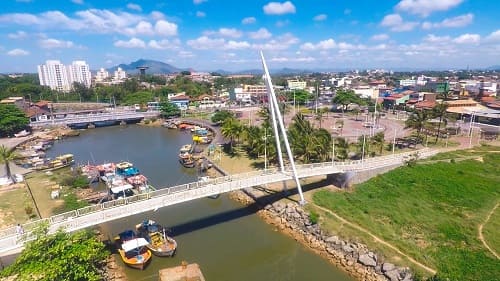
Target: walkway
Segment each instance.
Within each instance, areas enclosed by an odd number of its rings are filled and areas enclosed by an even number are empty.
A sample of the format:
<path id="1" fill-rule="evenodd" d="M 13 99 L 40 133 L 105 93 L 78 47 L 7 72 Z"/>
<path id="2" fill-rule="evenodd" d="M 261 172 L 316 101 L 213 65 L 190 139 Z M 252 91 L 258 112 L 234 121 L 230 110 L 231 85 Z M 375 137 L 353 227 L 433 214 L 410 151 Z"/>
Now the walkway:
<path id="1" fill-rule="evenodd" d="M 479 239 L 488 250 L 498 259 L 500 259 L 500 256 L 489 246 L 484 238 L 482 231 L 484 226 L 489 220 L 491 216 L 495 211 L 499 205 L 500 203 L 496 203 L 496 204 L 489 213 L 486 219 L 483 223 L 479 225 L 478 229 L 479 235 Z"/>
<path id="2" fill-rule="evenodd" d="M 196 182 L 170 187 L 161 188 L 156 191 L 94 205 L 73 211 L 53 216 L 49 218 L 29 223 L 23 226 L 27 234 L 41 222 L 49 223 L 49 232 L 52 233 L 62 228 L 68 231 L 74 231 L 121 218 L 180 203 L 241 189 L 294 179 L 290 167 L 288 167 L 283 173 L 276 168 L 265 170 L 261 170 L 215 178 L 205 182 Z M 348 162 L 331 162 L 297 165 L 297 171 L 299 178 L 303 178 L 338 173 L 365 171 L 400 164 L 418 151 L 404 153 Z M 0 231 L 0 253 L 22 247 L 23 241 L 18 241 L 15 232 L 15 228 L 11 228 Z M 418 150 L 420 159 L 434 155 L 437 151 L 426 149 Z M 34 239 L 28 235 L 25 240 Z"/>

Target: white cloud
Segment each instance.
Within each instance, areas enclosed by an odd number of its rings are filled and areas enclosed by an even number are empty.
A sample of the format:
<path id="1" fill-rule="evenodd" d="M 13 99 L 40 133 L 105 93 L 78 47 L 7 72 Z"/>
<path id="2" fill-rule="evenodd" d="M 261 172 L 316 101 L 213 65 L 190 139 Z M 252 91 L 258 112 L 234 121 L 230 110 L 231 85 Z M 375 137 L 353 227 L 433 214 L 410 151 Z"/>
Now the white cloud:
<path id="1" fill-rule="evenodd" d="M 151 14 L 150 13 L 152 19 L 156 20 L 165 19 L 165 15 L 162 12 L 158 11 L 152 11 Z"/>
<path id="2" fill-rule="evenodd" d="M 489 34 L 485 39 L 487 42 L 500 42 L 500 29 L 498 30 L 497 30 Z"/>
<path id="3" fill-rule="evenodd" d="M 410 31 L 419 24 L 417 23 L 419 22 L 404 22 L 402 18 L 399 14 L 390 14 L 385 16 L 380 24 L 380 25 L 385 27 L 389 27 L 391 31 L 400 32 L 406 31 Z"/>
<path id="4" fill-rule="evenodd" d="M 469 14 L 462 15 L 455 17 L 451 18 L 447 18 L 440 22 L 435 23 L 427 22 L 422 23 L 422 28 L 424 29 L 439 28 L 450 28 L 463 27 L 468 25 L 472 23 L 474 16 L 472 13 L 467 13 Z"/>
<path id="5" fill-rule="evenodd" d="M 207 35 L 217 35 L 223 37 L 235 38 L 239 38 L 242 36 L 242 32 L 241 31 L 234 28 L 220 28 L 219 30 L 215 31 L 206 31 L 202 34 Z"/>
<path id="6" fill-rule="evenodd" d="M 451 40 L 450 36 L 436 36 L 432 34 L 428 34 L 423 40 L 427 42 L 434 43 L 445 43 L 450 41 Z"/>
<path id="7" fill-rule="evenodd" d="M 134 37 L 127 41 L 119 40 L 113 43 L 115 47 L 128 48 L 145 48 L 146 46 L 145 42 L 142 40 Z"/>
<path id="8" fill-rule="evenodd" d="M 144 35 L 153 35 L 154 33 L 152 24 L 148 22 L 142 21 L 141 20 L 131 32 L 131 35 L 137 35 L 135 34 Z"/>
<path id="9" fill-rule="evenodd" d="M 193 52 L 187 51 L 179 51 L 178 54 L 179 57 L 186 58 L 190 58 L 195 57 L 195 54 Z"/>
<path id="10" fill-rule="evenodd" d="M 155 40 L 150 40 L 148 43 L 148 47 L 149 47 L 153 49 L 163 50 L 170 49 L 178 49 L 179 47 L 179 42 L 174 40 L 175 41 L 166 40 L 168 39 L 164 39 L 159 41 Z"/>
<path id="11" fill-rule="evenodd" d="M 464 0 L 401 0 L 396 6 L 396 10 L 401 11 L 407 12 L 413 14 L 422 15 L 420 16 L 426 17 L 432 13 L 436 11 L 445 11 L 459 5 Z"/>
<path id="12" fill-rule="evenodd" d="M 23 39 L 27 37 L 27 33 L 23 31 L 17 31 L 16 33 L 12 33 L 8 34 L 8 38 L 13 39 Z"/>
<path id="13" fill-rule="evenodd" d="M 12 56 L 25 56 L 30 54 L 31 53 L 27 51 L 22 49 L 17 48 L 12 50 L 11 50 L 7 52 L 7 55 Z"/>
<path id="14" fill-rule="evenodd" d="M 247 17 L 241 20 L 242 24 L 252 24 L 256 22 L 256 18 L 254 17 Z"/>
<path id="15" fill-rule="evenodd" d="M 201 11 L 197 11 L 196 14 L 197 17 L 205 17 L 206 15 L 206 13 Z"/>
<path id="16" fill-rule="evenodd" d="M 459 36 L 453 39 L 453 42 L 459 44 L 478 44 L 480 41 L 480 35 L 476 34 L 471 34 L 467 33 Z"/>
<path id="17" fill-rule="evenodd" d="M 72 0 L 72 2 L 76 4 L 80 4 L 80 5 L 84 3 L 84 1 L 82 0 Z"/>
<path id="18" fill-rule="evenodd" d="M 198 38 L 193 40 L 189 40 L 185 43 L 189 46 L 194 49 L 204 50 L 205 49 L 221 48 L 225 44 L 225 40 L 223 39 L 212 39 L 206 36 L 202 36 Z"/>
<path id="19" fill-rule="evenodd" d="M 41 48 L 51 49 L 58 48 L 70 48 L 75 47 L 74 43 L 71 41 L 60 40 L 51 38 L 47 39 L 43 39 L 39 41 L 39 44 Z"/>
<path id="20" fill-rule="evenodd" d="M 313 19 L 315 21 L 323 21 L 327 19 L 327 15 L 325 14 L 318 14 L 320 15 L 316 15 Z"/>
<path id="21" fill-rule="evenodd" d="M 252 48 L 256 50 L 272 50 L 270 51 L 287 50 L 293 45 L 297 44 L 300 40 L 292 34 L 290 33 L 286 33 L 282 35 L 277 37 L 277 38 L 261 44 L 254 44 L 253 43 Z"/>
<path id="22" fill-rule="evenodd" d="M 209 0 L 193 0 L 193 3 L 196 5 L 200 4 L 204 2 L 207 2 Z"/>
<path id="23" fill-rule="evenodd" d="M 258 40 L 259 39 L 267 39 L 273 36 L 272 35 L 266 28 L 261 28 L 255 32 L 250 32 L 249 34 L 250 38 Z"/>
<path id="24" fill-rule="evenodd" d="M 291 13 L 295 13 L 296 9 L 292 2 L 288 1 L 287 1 L 283 3 L 277 2 L 271 2 L 267 4 L 263 7 L 264 13 L 270 15 L 279 15 Z"/>
<path id="25" fill-rule="evenodd" d="M 376 34 L 372 36 L 371 39 L 377 41 L 384 41 L 389 39 L 389 36 L 386 34 Z"/>
<path id="26" fill-rule="evenodd" d="M 336 44 L 335 40 L 330 38 L 330 39 L 325 40 L 321 41 L 316 44 L 315 44 L 308 42 L 300 46 L 300 49 L 305 50 L 311 51 L 316 50 L 324 50 L 333 49 L 337 47 L 337 42 Z"/>
<path id="27" fill-rule="evenodd" d="M 111 33 L 128 34 L 127 28 L 131 28 L 141 21 L 145 20 L 143 16 L 124 12 L 114 12 L 107 10 L 89 9 L 76 12 L 74 17 L 69 17 L 59 11 L 50 11 L 38 14 L 18 13 L 4 14 L 0 15 L 0 23 L 6 23 L 27 26 L 35 26 L 40 30 L 61 31 L 67 30 L 76 31 L 85 30 L 85 32 L 104 34 Z"/>
<path id="28" fill-rule="evenodd" d="M 132 3 L 128 3 L 130 4 L 127 4 L 127 8 L 131 10 L 139 11 L 140 12 L 142 11 L 142 7 L 140 5 Z"/>
<path id="29" fill-rule="evenodd" d="M 155 30 L 158 35 L 169 36 L 173 36 L 177 35 L 177 28 L 178 28 L 177 24 L 168 22 L 169 21 L 163 20 L 158 20 L 155 25 Z"/>
<path id="30" fill-rule="evenodd" d="M 229 50 L 246 49 L 250 48 L 251 46 L 248 42 L 244 41 L 236 41 L 230 40 L 224 45 L 224 49 Z"/>

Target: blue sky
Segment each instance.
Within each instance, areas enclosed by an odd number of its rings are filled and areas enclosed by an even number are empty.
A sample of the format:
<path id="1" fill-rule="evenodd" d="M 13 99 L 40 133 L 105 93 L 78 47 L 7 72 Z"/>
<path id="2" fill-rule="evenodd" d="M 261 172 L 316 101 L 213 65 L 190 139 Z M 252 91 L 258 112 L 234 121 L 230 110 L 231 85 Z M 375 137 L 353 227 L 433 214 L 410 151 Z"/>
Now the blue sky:
<path id="1" fill-rule="evenodd" d="M 57 59 L 68 65 L 73 60 L 86 60 L 92 69 L 126 63 L 142 58 L 159 60 L 181 68 L 192 68 L 199 71 L 222 69 L 229 70 L 260 69 L 259 50 L 263 51 L 271 69 L 285 67 L 308 69 L 327 68 L 331 69 L 400 68 L 436 69 L 479 68 L 500 64 L 500 6 L 496 0 L 314 0 L 269 1 L 249 0 L 244 1 L 216 0 L 145 0 L 141 1 L 99 0 L 3 0 L 0 15 L 0 72 L 36 72 L 36 66 L 48 59 Z"/>

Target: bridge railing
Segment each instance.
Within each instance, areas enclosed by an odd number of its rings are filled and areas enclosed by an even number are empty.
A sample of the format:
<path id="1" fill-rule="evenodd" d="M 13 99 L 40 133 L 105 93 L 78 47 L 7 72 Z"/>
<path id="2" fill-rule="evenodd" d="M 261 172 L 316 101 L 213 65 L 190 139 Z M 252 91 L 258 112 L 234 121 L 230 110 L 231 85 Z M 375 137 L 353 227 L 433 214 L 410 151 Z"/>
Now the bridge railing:
<path id="1" fill-rule="evenodd" d="M 204 181 L 200 181 L 159 189 L 148 193 L 144 193 L 132 196 L 85 207 L 75 210 L 52 216 L 48 218 L 26 223 L 22 226 L 28 233 L 41 222 L 48 222 L 51 224 L 55 224 L 78 217 L 105 210 L 129 204 L 135 202 L 142 201 L 167 195 L 210 186 L 214 190 L 211 192 L 224 193 L 224 190 L 215 190 L 218 185 L 229 182 L 241 183 L 241 181 L 253 181 L 249 184 L 259 185 L 262 184 L 261 176 L 272 175 L 277 175 L 281 169 L 275 166 L 265 170 L 260 170 L 214 178 Z M 297 171 L 316 170 L 323 168 L 338 167 L 340 171 L 357 171 L 382 167 L 399 163 L 409 156 L 418 152 L 421 157 L 426 157 L 435 154 L 437 151 L 426 149 L 402 153 L 373 158 L 343 162 L 328 162 L 297 165 Z M 16 235 L 15 230 L 15 226 L 11 228 L 0 230 L 0 237 L 7 237 Z M 285 172 L 287 173 L 291 172 L 291 167 L 286 165 Z M 226 187 L 230 190 L 230 184 Z"/>

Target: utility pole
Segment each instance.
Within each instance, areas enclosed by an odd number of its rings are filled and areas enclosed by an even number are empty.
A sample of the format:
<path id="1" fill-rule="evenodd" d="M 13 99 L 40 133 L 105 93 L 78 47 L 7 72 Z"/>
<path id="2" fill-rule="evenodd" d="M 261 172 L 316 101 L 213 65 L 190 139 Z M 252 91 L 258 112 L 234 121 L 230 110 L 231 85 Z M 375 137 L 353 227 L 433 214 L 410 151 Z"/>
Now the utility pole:
<path id="1" fill-rule="evenodd" d="M 332 137 L 332 165 L 334 165 L 335 149 L 335 138 Z"/>
<path id="2" fill-rule="evenodd" d="M 363 142 L 362 151 L 362 155 L 361 162 L 364 162 L 365 146 L 365 142 L 366 136 L 363 131 Z"/>
<path id="3" fill-rule="evenodd" d="M 393 156 L 395 153 L 395 148 L 396 134 L 396 128 L 394 128 L 393 144 L 392 151 Z"/>

